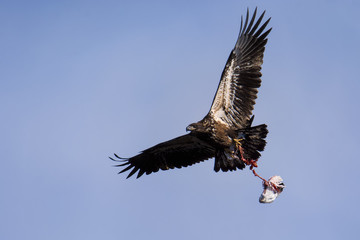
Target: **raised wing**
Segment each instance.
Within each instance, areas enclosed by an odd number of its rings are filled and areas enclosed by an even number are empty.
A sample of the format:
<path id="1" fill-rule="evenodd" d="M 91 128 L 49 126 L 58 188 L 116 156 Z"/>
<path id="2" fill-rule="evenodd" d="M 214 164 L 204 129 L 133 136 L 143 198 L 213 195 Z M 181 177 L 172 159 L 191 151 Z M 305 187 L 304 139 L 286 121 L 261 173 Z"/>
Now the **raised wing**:
<path id="1" fill-rule="evenodd" d="M 189 134 L 187 134 L 159 144 L 143 151 L 139 154 L 130 158 L 122 158 L 115 155 L 117 159 L 109 158 L 115 161 L 120 161 L 124 163 L 115 166 L 119 167 L 124 166 L 125 168 L 118 173 L 122 173 L 131 169 L 131 171 L 127 177 L 128 178 L 138 171 L 137 178 L 141 177 L 144 173 L 149 174 L 156 172 L 160 169 L 165 170 L 176 168 L 186 167 L 213 157 L 215 156 L 215 148 L 199 139 Z"/>
<path id="2" fill-rule="evenodd" d="M 263 55 L 267 41 L 266 37 L 272 29 L 263 32 L 270 20 L 270 18 L 263 24 L 259 27 L 265 13 L 263 12 L 255 23 L 257 9 L 256 8 L 253 15 L 249 23 L 249 11 L 247 11 L 246 19 L 243 26 L 243 19 L 241 19 L 241 26 L 239 35 L 236 44 L 229 57 L 222 74 L 220 82 L 211 107 L 209 114 L 215 120 L 234 127 L 236 129 L 244 127 L 250 118 L 257 95 L 257 89 L 261 84 L 261 66 L 263 62 Z"/>

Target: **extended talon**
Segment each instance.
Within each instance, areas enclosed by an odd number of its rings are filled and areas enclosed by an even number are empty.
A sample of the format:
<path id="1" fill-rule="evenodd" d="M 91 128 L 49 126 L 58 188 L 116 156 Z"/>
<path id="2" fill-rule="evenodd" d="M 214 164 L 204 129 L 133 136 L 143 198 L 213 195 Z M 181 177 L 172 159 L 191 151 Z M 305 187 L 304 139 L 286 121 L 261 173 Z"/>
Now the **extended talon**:
<path id="1" fill-rule="evenodd" d="M 241 147 L 242 144 L 241 141 L 245 140 L 241 138 L 239 139 L 233 139 L 234 141 L 237 145 L 237 147 Z"/>

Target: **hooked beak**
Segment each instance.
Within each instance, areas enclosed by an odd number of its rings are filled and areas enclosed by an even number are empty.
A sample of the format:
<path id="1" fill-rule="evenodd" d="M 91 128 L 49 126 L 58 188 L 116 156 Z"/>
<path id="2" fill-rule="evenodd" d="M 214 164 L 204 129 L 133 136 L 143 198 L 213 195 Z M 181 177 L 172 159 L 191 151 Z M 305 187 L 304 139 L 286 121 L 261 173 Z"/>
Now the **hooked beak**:
<path id="1" fill-rule="evenodd" d="M 195 130 L 195 127 L 191 125 L 189 125 L 188 127 L 187 125 L 186 131 L 191 131 Z"/>

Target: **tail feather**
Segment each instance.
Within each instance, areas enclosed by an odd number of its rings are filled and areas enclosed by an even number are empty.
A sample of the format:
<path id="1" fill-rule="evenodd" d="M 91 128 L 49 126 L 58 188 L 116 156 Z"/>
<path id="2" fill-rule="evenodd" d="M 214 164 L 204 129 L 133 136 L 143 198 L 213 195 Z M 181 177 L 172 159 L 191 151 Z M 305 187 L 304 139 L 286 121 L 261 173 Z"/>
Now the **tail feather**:
<path id="1" fill-rule="evenodd" d="M 241 145 L 243 149 L 243 158 L 250 160 L 256 160 L 261 156 L 260 151 L 264 150 L 266 143 L 265 139 L 268 133 L 267 127 L 268 126 L 264 124 L 252 127 L 251 128 L 249 123 L 249 126 L 243 129 L 238 130 L 237 134 L 237 138 L 241 139 Z M 240 154 L 236 155 L 229 153 L 235 149 L 223 149 L 221 150 L 217 150 L 215 156 L 215 162 L 214 169 L 217 173 L 220 170 L 227 172 L 228 170 L 232 171 L 237 169 L 244 169 L 246 165 L 241 159 Z"/>
<path id="2" fill-rule="evenodd" d="M 245 168 L 245 166 L 244 162 L 239 159 L 236 155 L 232 156 L 224 150 L 218 150 L 216 151 L 215 160 L 214 171 L 217 172 L 221 169 L 222 171 L 227 172 L 228 170 L 233 171 L 237 169 L 241 169 Z"/>
<path id="3" fill-rule="evenodd" d="M 266 141 L 265 139 L 268 133 L 267 126 L 266 124 L 262 124 L 257 126 L 246 128 L 239 131 L 238 135 L 244 136 L 242 143 L 242 146 L 244 150 L 244 158 L 247 159 L 253 159 L 253 160 L 257 159 L 261 156 L 260 151 L 263 151 L 266 145 Z"/>

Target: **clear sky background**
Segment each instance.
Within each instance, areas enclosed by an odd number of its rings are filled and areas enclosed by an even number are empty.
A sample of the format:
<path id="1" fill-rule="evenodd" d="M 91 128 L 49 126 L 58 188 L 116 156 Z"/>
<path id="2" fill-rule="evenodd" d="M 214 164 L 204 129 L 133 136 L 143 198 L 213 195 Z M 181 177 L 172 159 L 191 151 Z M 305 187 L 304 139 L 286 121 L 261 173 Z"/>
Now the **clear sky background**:
<path id="1" fill-rule="evenodd" d="M 360 225 L 359 190 L 359 119 L 360 87 L 359 74 L 360 32 L 359 1 L 169 1 L 4 1 L 0 1 L 0 160 L 0 239 L 110 239 L 357 239 Z M 122 156 L 131 156 L 146 148 L 185 133 L 186 126 L 201 119 L 209 109 L 225 62 L 236 41 L 240 25 L 240 16 L 245 14 L 248 6 L 252 12 L 256 6 L 270 18 L 271 32 L 264 57 L 262 85 L 255 108 L 255 124 L 267 123 L 269 127 L 268 144 L 259 162 L 258 173 L 266 177 L 277 174 L 283 176 L 287 188 L 274 203 L 267 205 L 258 203 L 262 183 L 247 170 L 228 173 L 214 173 L 212 160 L 188 168 L 163 171 L 137 179 L 125 179 L 126 175 L 117 175 L 118 170 L 108 158 L 115 152 Z"/>

